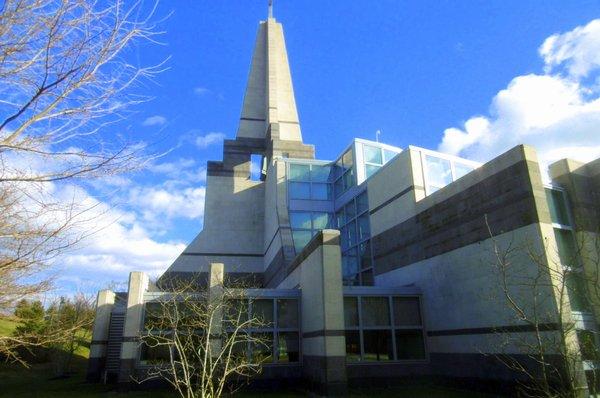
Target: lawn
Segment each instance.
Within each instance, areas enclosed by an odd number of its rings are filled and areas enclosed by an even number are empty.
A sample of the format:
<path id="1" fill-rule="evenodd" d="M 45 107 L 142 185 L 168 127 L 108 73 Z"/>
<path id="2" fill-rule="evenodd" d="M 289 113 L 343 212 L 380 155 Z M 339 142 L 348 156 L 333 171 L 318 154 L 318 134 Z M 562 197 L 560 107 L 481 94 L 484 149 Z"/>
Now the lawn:
<path id="1" fill-rule="evenodd" d="M 5 336 L 10 335 L 17 326 L 19 324 L 17 320 L 16 319 L 12 317 L 0 316 L 0 336 Z"/>

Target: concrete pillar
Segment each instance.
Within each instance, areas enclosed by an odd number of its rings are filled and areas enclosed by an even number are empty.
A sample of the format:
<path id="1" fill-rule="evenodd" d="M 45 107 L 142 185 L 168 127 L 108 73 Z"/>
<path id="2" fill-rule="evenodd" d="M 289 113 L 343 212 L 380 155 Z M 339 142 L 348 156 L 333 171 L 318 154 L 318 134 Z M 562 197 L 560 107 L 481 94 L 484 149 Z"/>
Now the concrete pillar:
<path id="1" fill-rule="evenodd" d="M 100 382 L 105 367 L 106 351 L 111 314 L 115 301 L 115 293 L 109 290 L 102 290 L 98 292 L 94 322 L 92 334 L 86 379 L 90 382 Z"/>
<path id="2" fill-rule="evenodd" d="M 347 391 L 347 383 L 345 357 L 345 339 L 344 328 L 343 291 L 341 269 L 340 233 L 336 230 L 324 230 L 317 234 L 299 255 L 305 257 L 301 265 L 302 313 L 302 332 L 303 372 L 305 377 L 315 392 L 321 395 L 345 395 Z"/>
<path id="3" fill-rule="evenodd" d="M 123 337 L 121 351 L 121 362 L 119 378 L 119 383 L 128 383 L 132 381 L 140 347 L 139 340 L 139 335 L 143 325 L 143 317 L 144 293 L 147 291 L 149 282 L 148 276 L 142 272 L 131 272 L 129 280 L 127 307 L 123 333 Z"/>
<path id="4" fill-rule="evenodd" d="M 222 329 L 223 309 L 221 302 L 223 300 L 224 288 L 224 264 L 220 263 L 210 263 L 209 286 L 209 301 L 215 309 L 213 313 L 213 319 L 211 325 L 210 336 L 211 356 L 216 357 L 220 355 L 222 344 L 220 337 Z"/>

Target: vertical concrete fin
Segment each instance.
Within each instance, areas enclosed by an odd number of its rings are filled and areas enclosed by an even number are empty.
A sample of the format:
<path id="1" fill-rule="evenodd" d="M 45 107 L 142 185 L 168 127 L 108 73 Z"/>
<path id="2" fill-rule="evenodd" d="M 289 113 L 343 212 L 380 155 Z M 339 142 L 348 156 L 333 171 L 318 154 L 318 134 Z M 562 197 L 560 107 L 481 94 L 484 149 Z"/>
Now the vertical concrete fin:
<path id="1" fill-rule="evenodd" d="M 278 138 L 285 141 L 302 141 L 298 115 L 282 25 L 273 18 L 270 18 L 266 21 L 261 22 L 259 26 L 246 90 L 243 103 L 237 137 L 256 138 L 265 138 L 269 127 L 277 124 Z"/>

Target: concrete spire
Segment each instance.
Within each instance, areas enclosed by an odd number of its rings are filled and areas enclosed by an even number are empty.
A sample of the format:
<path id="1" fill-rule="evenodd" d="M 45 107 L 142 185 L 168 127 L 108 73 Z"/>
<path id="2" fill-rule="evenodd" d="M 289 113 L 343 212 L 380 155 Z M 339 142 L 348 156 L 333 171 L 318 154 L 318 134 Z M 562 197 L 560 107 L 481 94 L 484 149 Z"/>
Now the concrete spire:
<path id="1" fill-rule="evenodd" d="M 273 18 L 273 0 L 269 0 L 268 7 L 268 18 Z"/>
<path id="2" fill-rule="evenodd" d="M 252 138 L 265 138 L 269 129 L 278 131 L 278 139 L 289 141 L 302 141 L 301 133 L 292 82 L 282 25 L 272 18 L 272 0 L 269 3 L 269 19 L 261 22 L 258 31 L 246 90 L 243 103 L 239 127 L 237 133 L 237 137 Z M 278 129 L 274 129 L 272 124 L 278 124 Z"/>

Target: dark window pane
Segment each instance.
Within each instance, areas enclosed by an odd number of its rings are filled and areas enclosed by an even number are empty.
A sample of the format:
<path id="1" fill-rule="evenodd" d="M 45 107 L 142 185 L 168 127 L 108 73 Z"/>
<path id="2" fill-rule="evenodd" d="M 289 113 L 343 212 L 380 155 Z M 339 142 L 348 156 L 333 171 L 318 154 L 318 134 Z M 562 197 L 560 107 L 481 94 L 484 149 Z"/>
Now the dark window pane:
<path id="1" fill-rule="evenodd" d="M 346 204 L 345 209 L 346 217 L 347 221 L 348 221 L 354 217 L 355 217 L 356 213 L 354 201 L 353 200 Z"/>
<path id="2" fill-rule="evenodd" d="M 326 229 L 329 225 L 329 213 L 320 212 L 317 212 L 313 213 L 313 228 L 319 230 Z"/>
<path id="3" fill-rule="evenodd" d="M 257 319 L 264 325 L 261 327 L 272 327 L 273 323 L 273 300 L 269 299 L 259 299 L 252 301 L 252 317 Z"/>
<path id="4" fill-rule="evenodd" d="M 358 331 L 345 331 L 346 353 L 346 361 L 360 361 L 361 356 L 360 343 L 360 336 Z"/>
<path id="5" fill-rule="evenodd" d="M 574 238 L 572 232 L 567 230 L 559 229 L 554 229 L 554 233 L 557 244 L 557 248 L 559 257 L 562 264 L 566 266 L 577 267 L 579 263 L 577 257 L 577 252 L 578 252 Z"/>
<path id="6" fill-rule="evenodd" d="M 312 199 L 317 200 L 330 200 L 331 198 L 331 186 L 330 184 L 322 183 L 313 183 L 312 186 Z"/>
<path id="7" fill-rule="evenodd" d="M 360 269 L 367 269 L 371 267 L 372 266 L 371 249 L 371 245 L 370 241 L 367 241 L 360 244 L 359 247 Z"/>
<path id="8" fill-rule="evenodd" d="M 290 197 L 292 199 L 310 199 L 310 183 L 291 182 L 289 183 Z"/>
<path id="9" fill-rule="evenodd" d="M 358 217 L 358 230 L 359 240 L 362 241 L 370 237 L 369 215 L 367 213 Z"/>
<path id="10" fill-rule="evenodd" d="M 170 326 L 168 320 L 162 317 L 163 311 L 163 304 L 154 302 L 149 302 L 145 304 L 144 319 L 144 326 L 146 330 L 154 329 L 155 330 L 167 329 L 171 327 Z"/>
<path id="11" fill-rule="evenodd" d="M 254 340 L 251 344 L 251 349 L 252 357 L 254 361 L 262 363 L 266 363 L 273 362 L 273 333 L 258 333 L 253 335 Z"/>
<path id="12" fill-rule="evenodd" d="M 353 169 L 350 169 L 344 173 L 343 178 L 344 190 L 346 190 L 353 186 L 354 186 L 354 178 Z"/>
<path id="13" fill-rule="evenodd" d="M 393 349 L 391 331 L 389 330 L 363 330 L 364 348 L 364 361 L 387 361 L 393 359 Z"/>
<path id="14" fill-rule="evenodd" d="M 576 332 L 578 340 L 580 346 L 581 354 L 582 359 L 588 361 L 597 361 L 600 357 L 598 351 L 598 347 L 596 341 L 597 335 L 596 337 L 597 332 L 589 330 L 577 330 Z"/>
<path id="15" fill-rule="evenodd" d="M 311 212 L 298 212 L 294 211 L 289 213 L 290 219 L 290 225 L 292 229 L 312 229 L 311 222 Z"/>
<path id="16" fill-rule="evenodd" d="M 348 233 L 348 229 L 347 227 L 343 227 L 341 228 L 340 229 L 340 240 L 341 248 L 342 250 L 346 250 L 350 245 L 350 243 Z"/>
<path id="17" fill-rule="evenodd" d="M 226 326 L 230 325 L 233 326 L 238 325 L 248 320 L 248 300 L 240 299 L 230 299 L 225 302 L 224 317 L 224 322 Z"/>
<path id="18" fill-rule="evenodd" d="M 299 362 L 299 337 L 297 332 L 283 332 L 278 334 L 278 362 L 286 363 L 289 362 Z"/>
<path id="19" fill-rule="evenodd" d="M 423 339 L 423 335 L 421 330 L 396 330 L 395 334 L 396 342 L 397 360 L 425 359 L 425 351 Z"/>
<path id="20" fill-rule="evenodd" d="M 357 273 L 355 274 L 354 274 L 343 276 L 343 285 L 346 286 L 356 286 L 360 285 L 359 276 L 359 274 Z"/>
<path id="21" fill-rule="evenodd" d="M 343 187 L 343 183 L 342 178 L 340 178 L 335 181 L 335 187 L 334 185 L 335 191 L 335 196 L 336 198 L 341 195 L 344 191 Z"/>
<path id="22" fill-rule="evenodd" d="M 373 270 L 371 268 L 370 270 L 364 271 L 361 274 L 361 284 L 365 286 L 373 286 L 374 284 Z"/>
<path id="23" fill-rule="evenodd" d="M 309 172 L 310 170 L 310 166 L 308 165 L 296 164 L 290 164 L 289 168 L 290 170 L 290 174 L 289 179 L 292 180 L 308 181 L 310 180 L 310 176 Z"/>
<path id="24" fill-rule="evenodd" d="M 380 148 L 367 145 L 363 145 L 363 151 L 364 161 L 370 163 L 378 164 L 379 165 L 383 164 L 383 161 L 382 152 Z"/>
<path id="25" fill-rule="evenodd" d="M 315 182 L 326 182 L 329 180 L 331 172 L 331 167 L 329 166 L 312 165 L 311 174 L 311 180 Z"/>
<path id="26" fill-rule="evenodd" d="M 545 188 L 546 196 L 550 212 L 552 222 L 565 225 L 569 225 L 568 213 L 563 193 L 564 192 L 556 190 Z"/>
<path id="27" fill-rule="evenodd" d="M 358 263 L 356 255 L 356 251 L 354 247 L 342 254 L 342 277 L 351 276 L 358 272 Z"/>
<path id="28" fill-rule="evenodd" d="M 393 297 L 394 324 L 397 326 L 421 326 L 421 318 L 419 304 L 419 297 Z"/>
<path id="29" fill-rule="evenodd" d="M 310 240 L 312 238 L 312 234 L 311 231 L 310 231 L 294 230 L 296 231 L 292 231 L 295 250 L 296 250 L 296 253 L 300 253 L 302 250 Z"/>
<path id="30" fill-rule="evenodd" d="M 368 204 L 368 200 L 367 191 L 365 191 L 358 195 L 356 199 L 357 213 L 360 214 L 368 210 L 369 206 Z"/>
<path id="31" fill-rule="evenodd" d="M 277 299 L 278 321 L 278 326 L 281 328 L 298 328 L 298 300 L 294 299 Z"/>
<path id="32" fill-rule="evenodd" d="M 161 363 L 170 361 L 170 353 L 169 346 L 165 345 L 160 345 L 151 347 L 146 344 L 142 344 L 140 356 L 140 360 L 150 364 L 155 363 Z M 154 345 L 154 342 L 150 341 L 148 342 L 150 345 Z"/>
<path id="33" fill-rule="evenodd" d="M 348 232 L 349 244 L 351 246 L 355 246 L 358 241 L 358 237 L 356 229 L 356 221 L 351 221 L 353 222 L 348 223 L 346 229 L 347 227 Z"/>
<path id="34" fill-rule="evenodd" d="M 344 210 L 343 207 L 341 210 L 336 213 L 336 217 L 337 227 L 339 229 L 345 225 L 345 221 Z"/>
<path id="35" fill-rule="evenodd" d="M 387 297 L 361 297 L 361 305 L 363 322 L 363 326 L 390 326 L 389 311 L 389 303 Z"/>
<path id="36" fill-rule="evenodd" d="M 585 284 L 586 282 L 584 276 L 579 272 L 567 272 L 565 276 L 565 282 L 572 311 L 591 311 L 591 304 L 588 299 Z"/>
<path id="37" fill-rule="evenodd" d="M 358 305 L 356 297 L 344 297 L 344 311 L 345 327 L 358 327 Z"/>

